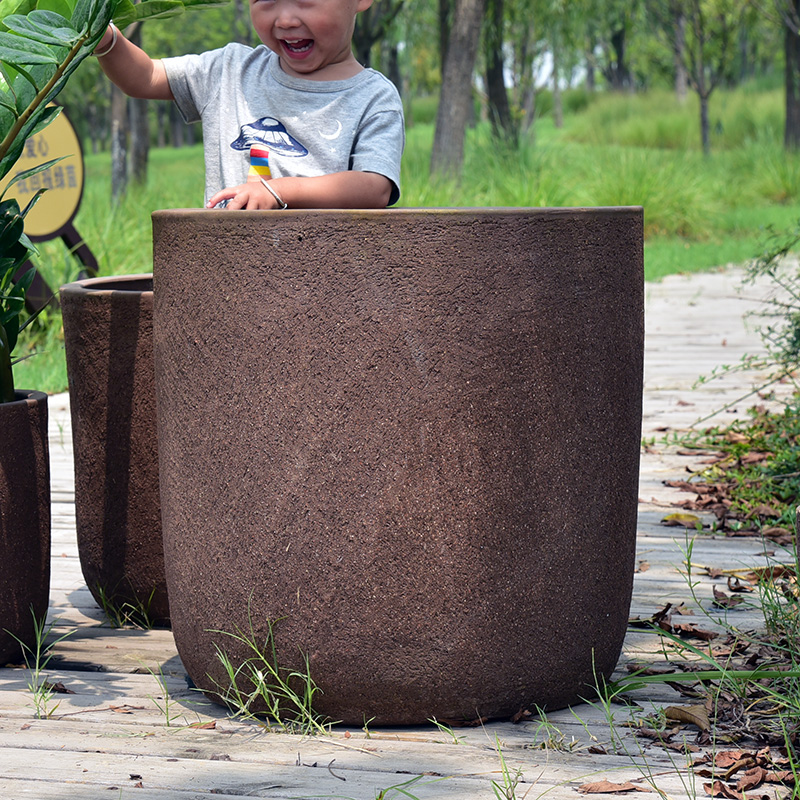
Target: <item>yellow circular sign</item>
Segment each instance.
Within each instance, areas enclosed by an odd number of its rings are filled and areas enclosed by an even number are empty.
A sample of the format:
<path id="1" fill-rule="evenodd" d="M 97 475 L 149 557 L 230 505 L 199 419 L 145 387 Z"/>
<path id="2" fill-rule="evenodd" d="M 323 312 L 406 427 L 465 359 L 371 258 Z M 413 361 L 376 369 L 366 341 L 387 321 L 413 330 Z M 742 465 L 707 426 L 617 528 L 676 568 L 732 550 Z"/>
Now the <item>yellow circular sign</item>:
<path id="1" fill-rule="evenodd" d="M 0 184 L 1 192 L 15 175 L 55 158 L 66 157 L 44 171 L 14 184 L 6 196 L 15 198 L 23 209 L 38 190 L 42 188 L 47 189 L 25 219 L 25 233 L 32 239 L 41 241 L 58 235 L 71 221 L 79 206 L 82 194 L 84 179 L 82 152 L 79 140 L 63 110 L 52 123 L 27 140 L 21 156 L 11 173 Z"/>

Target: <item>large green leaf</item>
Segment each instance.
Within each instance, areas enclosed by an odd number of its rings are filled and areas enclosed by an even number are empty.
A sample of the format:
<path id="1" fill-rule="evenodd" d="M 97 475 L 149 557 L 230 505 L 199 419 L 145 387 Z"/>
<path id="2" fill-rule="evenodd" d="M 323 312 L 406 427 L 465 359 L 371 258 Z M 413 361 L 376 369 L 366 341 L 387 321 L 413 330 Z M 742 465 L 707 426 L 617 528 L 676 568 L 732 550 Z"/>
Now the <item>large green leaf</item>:
<path id="1" fill-rule="evenodd" d="M 4 29 L 4 21 L 7 16 L 14 14 L 27 14 L 37 6 L 36 0 L 0 0 L 0 29 Z"/>
<path id="2" fill-rule="evenodd" d="M 36 9 L 47 11 L 51 11 L 60 15 L 69 20 L 72 16 L 74 5 L 67 0 L 39 0 L 36 4 Z"/>
<path id="3" fill-rule="evenodd" d="M 231 2 L 231 0 L 184 0 L 184 4 L 187 9 L 194 8 L 201 8 L 225 5 Z"/>
<path id="4" fill-rule="evenodd" d="M 11 64 L 27 65 L 34 64 L 58 64 L 60 59 L 64 58 L 66 52 L 59 52 L 64 48 L 52 48 L 39 42 L 33 41 L 28 38 L 5 32 L 0 32 L 0 59 Z"/>
<path id="5" fill-rule="evenodd" d="M 9 30 L 35 41 L 42 43 L 70 47 L 79 39 L 79 34 L 70 25 L 69 21 L 57 14 L 33 11 L 27 16 L 14 15 L 7 17 L 4 21 Z"/>
<path id="6" fill-rule="evenodd" d="M 183 13 L 184 9 L 182 0 L 145 0 L 135 5 L 128 0 L 124 0 L 118 6 L 114 16 L 114 21 L 117 26 L 122 29 L 135 22 L 151 19 L 175 16 Z"/>

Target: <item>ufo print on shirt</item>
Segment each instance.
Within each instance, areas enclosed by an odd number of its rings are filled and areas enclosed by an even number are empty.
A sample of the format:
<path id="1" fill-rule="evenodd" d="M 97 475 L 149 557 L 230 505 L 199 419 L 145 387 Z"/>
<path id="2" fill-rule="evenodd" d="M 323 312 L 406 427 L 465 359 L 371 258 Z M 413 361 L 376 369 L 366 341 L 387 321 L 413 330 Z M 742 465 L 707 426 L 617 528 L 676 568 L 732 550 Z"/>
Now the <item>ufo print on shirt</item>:
<path id="1" fill-rule="evenodd" d="M 264 117 L 253 122 L 244 124 L 240 129 L 240 136 L 231 143 L 231 148 L 238 150 L 249 151 L 253 145 L 265 146 L 271 153 L 291 157 L 302 157 L 308 155 L 308 150 L 299 142 L 287 132 L 283 124 L 271 117 Z"/>

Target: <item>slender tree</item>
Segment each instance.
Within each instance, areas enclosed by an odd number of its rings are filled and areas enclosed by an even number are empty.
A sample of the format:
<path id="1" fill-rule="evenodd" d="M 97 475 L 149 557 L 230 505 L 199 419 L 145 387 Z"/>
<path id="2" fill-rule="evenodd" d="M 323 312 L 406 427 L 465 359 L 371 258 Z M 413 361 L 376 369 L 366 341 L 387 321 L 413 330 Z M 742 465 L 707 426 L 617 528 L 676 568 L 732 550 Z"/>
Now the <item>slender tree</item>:
<path id="1" fill-rule="evenodd" d="M 456 0 L 443 68 L 441 91 L 437 114 L 431 161 L 431 171 L 455 175 L 459 173 L 463 160 L 464 139 L 467 125 L 472 113 L 472 82 L 486 0 Z"/>
<path id="2" fill-rule="evenodd" d="M 376 0 L 371 7 L 357 15 L 353 39 L 353 47 L 357 60 L 365 66 L 371 66 L 371 54 L 373 45 L 385 39 L 403 7 L 405 0 Z"/>
<path id="3" fill-rule="evenodd" d="M 773 0 L 772 5 L 761 6 L 762 12 L 768 17 L 778 22 L 783 31 L 785 106 L 784 148 L 790 151 L 800 150 L 800 0 Z"/>
<path id="4" fill-rule="evenodd" d="M 519 118 L 512 113 L 505 78 L 505 38 L 504 34 L 505 26 L 504 0 L 487 0 L 487 10 L 483 34 L 484 56 L 486 75 L 486 86 L 490 121 L 494 136 L 516 146 L 519 139 Z"/>
<path id="5" fill-rule="evenodd" d="M 700 103 L 700 125 L 702 150 L 707 156 L 710 152 L 709 99 L 716 88 L 731 75 L 736 53 L 736 34 L 742 21 L 743 15 L 749 4 L 749 0 L 685 0 L 684 9 L 686 16 L 686 45 L 684 56 L 689 86 L 698 96 Z"/>

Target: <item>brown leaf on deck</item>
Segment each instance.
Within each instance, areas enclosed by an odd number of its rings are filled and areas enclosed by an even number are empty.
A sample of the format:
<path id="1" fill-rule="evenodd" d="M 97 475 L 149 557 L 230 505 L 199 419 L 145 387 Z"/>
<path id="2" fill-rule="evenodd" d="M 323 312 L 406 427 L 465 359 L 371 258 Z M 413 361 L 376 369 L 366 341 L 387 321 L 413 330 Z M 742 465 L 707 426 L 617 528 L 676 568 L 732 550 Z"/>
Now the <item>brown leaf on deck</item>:
<path id="1" fill-rule="evenodd" d="M 707 711 L 704 705 L 692 705 L 688 706 L 670 706 L 665 709 L 665 718 L 694 725 L 702 731 L 709 731 L 711 727 Z"/>
<path id="2" fill-rule="evenodd" d="M 694 528 L 701 523 L 701 518 L 693 514 L 678 512 L 667 515 L 661 519 L 661 524 L 667 526 L 675 527 Z"/>
<path id="3" fill-rule="evenodd" d="M 732 592 L 741 593 L 750 593 L 754 591 L 753 587 L 751 585 L 742 583 L 738 577 L 728 576 L 727 581 L 728 590 Z"/>
<path id="4" fill-rule="evenodd" d="M 780 526 L 770 526 L 762 529 L 763 536 L 781 545 L 791 544 L 793 540 L 793 533 L 790 529 Z"/>
<path id="5" fill-rule="evenodd" d="M 705 641 L 709 641 L 718 637 L 719 633 L 698 628 L 697 626 L 690 623 L 678 623 L 673 626 L 673 632 L 682 637 L 689 638 L 697 638 Z"/>
<path id="6" fill-rule="evenodd" d="M 752 450 L 742 455 L 739 460 L 741 464 L 751 464 L 765 461 L 772 454 L 765 452 Z"/>
<path id="7" fill-rule="evenodd" d="M 750 441 L 749 437 L 745 435 L 738 432 L 730 430 L 726 432 L 725 437 L 726 440 L 732 443 L 747 443 Z"/>
<path id="8" fill-rule="evenodd" d="M 738 792 L 734 789 L 730 787 L 722 781 L 717 780 L 710 784 L 703 784 L 705 791 L 713 797 L 718 797 L 727 798 L 730 800 L 744 800 L 742 793 Z"/>
<path id="9" fill-rule="evenodd" d="M 629 782 L 620 784 L 611 782 L 607 780 L 596 781 L 598 782 L 586 783 L 577 788 L 580 793 L 589 794 L 601 793 L 602 794 L 610 793 L 614 794 L 632 791 L 649 792 L 650 790 L 645 788 L 639 787 Z"/>
<path id="10" fill-rule="evenodd" d="M 521 708 L 509 719 L 512 724 L 517 724 L 530 718 L 532 714 L 530 710 Z"/>
<path id="11" fill-rule="evenodd" d="M 766 778 L 767 772 L 763 767 L 756 766 L 747 770 L 740 779 L 736 782 L 736 790 L 743 792 L 749 792 L 754 789 L 763 784 Z"/>
<path id="12" fill-rule="evenodd" d="M 191 723 L 187 725 L 188 728 L 199 729 L 216 729 L 216 723 L 215 719 L 210 721 L 202 722 L 197 722 Z"/>
<path id="13" fill-rule="evenodd" d="M 69 694 L 76 694 L 73 690 L 69 689 L 61 682 L 52 683 L 45 681 L 43 684 L 43 688 L 50 690 L 54 693 Z"/>
<path id="14" fill-rule="evenodd" d="M 771 506 L 764 504 L 760 504 L 752 509 L 748 515 L 750 517 L 756 516 L 771 517 L 775 518 L 780 516 L 780 511 Z"/>
<path id="15" fill-rule="evenodd" d="M 776 564 L 768 566 L 755 568 L 747 572 L 746 579 L 752 583 L 757 583 L 763 580 L 775 580 L 779 578 L 791 577 L 795 577 L 795 570 L 789 565 Z"/>
<path id="16" fill-rule="evenodd" d="M 714 598 L 713 605 L 719 608 L 731 609 L 744 602 L 743 598 L 734 596 L 730 596 L 719 590 L 714 586 L 712 589 Z"/>

